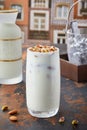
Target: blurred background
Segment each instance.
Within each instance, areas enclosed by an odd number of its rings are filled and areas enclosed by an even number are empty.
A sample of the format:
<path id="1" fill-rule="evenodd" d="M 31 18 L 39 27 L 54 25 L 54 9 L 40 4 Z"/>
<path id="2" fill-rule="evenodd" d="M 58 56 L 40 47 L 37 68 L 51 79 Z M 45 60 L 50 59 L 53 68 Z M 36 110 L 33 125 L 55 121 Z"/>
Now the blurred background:
<path id="1" fill-rule="evenodd" d="M 18 9 L 19 14 L 18 12 L 17 20 L 16 24 L 20 27 L 22 31 L 22 35 L 24 42 L 23 44 L 41 43 L 45 43 L 58 44 L 66 44 L 65 28 L 66 26 L 67 18 L 69 9 L 73 3 L 77 1 L 78 0 L 0 0 L 0 10 L 5 9 L 9 9 L 14 8 Z M 87 0 L 83 0 L 77 4 L 73 9 L 70 16 L 70 21 L 75 20 L 77 21 L 80 29 L 82 33 L 87 33 Z"/>

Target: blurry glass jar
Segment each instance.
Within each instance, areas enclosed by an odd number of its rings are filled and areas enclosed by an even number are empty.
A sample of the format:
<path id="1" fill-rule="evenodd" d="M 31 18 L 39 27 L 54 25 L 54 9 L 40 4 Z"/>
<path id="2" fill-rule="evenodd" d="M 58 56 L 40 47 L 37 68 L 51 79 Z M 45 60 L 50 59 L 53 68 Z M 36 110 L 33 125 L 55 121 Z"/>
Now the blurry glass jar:
<path id="1" fill-rule="evenodd" d="M 77 0 L 79 1 L 74 2 L 70 8 L 68 13 L 68 17 L 66 26 L 67 38 L 66 36 L 67 44 L 67 50 L 69 62 L 76 65 L 82 65 L 87 64 L 87 33 L 84 33 L 86 34 L 81 33 L 81 28 L 80 30 L 75 23 L 74 26 L 71 26 L 71 23 L 74 21 L 70 22 L 70 15 L 72 10 L 75 5 L 84 0 Z"/>
<path id="2" fill-rule="evenodd" d="M 82 65 L 87 64 L 87 34 L 77 34 L 75 37 L 75 34 L 71 32 L 70 31 L 69 29 L 67 32 L 67 50 L 69 62 L 76 65 Z"/>
<path id="3" fill-rule="evenodd" d="M 0 84 L 14 84 L 18 83 L 22 81 L 22 42 L 21 31 L 20 29 L 15 23 L 18 12 L 16 9 L 13 9 L 9 10 L 0 10 Z"/>

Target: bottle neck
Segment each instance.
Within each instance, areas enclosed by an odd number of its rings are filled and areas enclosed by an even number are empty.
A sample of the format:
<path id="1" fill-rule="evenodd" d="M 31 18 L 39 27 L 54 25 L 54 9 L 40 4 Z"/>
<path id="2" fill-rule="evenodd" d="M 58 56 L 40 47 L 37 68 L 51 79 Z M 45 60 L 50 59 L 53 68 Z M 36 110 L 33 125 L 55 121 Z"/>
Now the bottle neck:
<path id="1" fill-rule="evenodd" d="M 12 11 L 14 10 L 1 10 L 0 13 L 0 23 L 15 23 L 16 22 L 17 14 L 18 14 L 17 10 Z"/>

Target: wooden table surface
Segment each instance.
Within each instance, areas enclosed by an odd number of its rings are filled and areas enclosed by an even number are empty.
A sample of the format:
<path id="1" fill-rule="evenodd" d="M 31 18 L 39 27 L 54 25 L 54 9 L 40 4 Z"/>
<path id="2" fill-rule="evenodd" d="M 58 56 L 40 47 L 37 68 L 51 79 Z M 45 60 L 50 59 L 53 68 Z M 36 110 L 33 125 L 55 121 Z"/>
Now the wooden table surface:
<path id="1" fill-rule="evenodd" d="M 23 47 L 23 57 L 22 55 L 23 63 L 23 80 L 21 83 L 14 85 L 0 85 L 0 107 L 1 107 L 5 104 L 7 104 L 9 108 L 9 110 L 16 109 L 18 110 L 18 116 L 17 114 L 18 120 L 18 122 L 11 122 L 9 119 L 9 117 L 8 112 L 2 112 L 1 108 L 0 110 L 0 130 L 87 130 L 87 83 L 78 83 L 68 79 L 61 77 L 61 98 L 60 107 L 59 111 L 57 115 L 51 118 L 45 119 L 40 119 L 33 117 L 28 113 L 26 105 L 26 93 L 25 95 L 26 85 L 25 79 L 26 77 L 26 50 L 29 46 L 28 44 L 24 44 Z M 79 122 L 80 123 L 76 126 L 72 126 L 72 124 L 71 123 L 73 119 L 77 119 Z M 58 121 L 61 116 L 64 116 L 65 118 L 65 122 L 62 124 L 61 125 Z"/>

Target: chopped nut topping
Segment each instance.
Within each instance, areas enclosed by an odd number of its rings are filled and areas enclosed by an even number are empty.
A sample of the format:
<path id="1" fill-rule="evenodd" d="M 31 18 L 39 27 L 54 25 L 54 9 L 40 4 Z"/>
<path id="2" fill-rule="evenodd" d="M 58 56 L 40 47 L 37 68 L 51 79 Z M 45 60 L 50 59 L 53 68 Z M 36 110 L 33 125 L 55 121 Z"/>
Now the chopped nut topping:
<path id="1" fill-rule="evenodd" d="M 29 48 L 30 51 L 37 52 L 47 53 L 48 52 L 53 52 L 57 50 L 57 48 L 53 46 L 41 45 L 39 44 L 35 46 Z"/>

